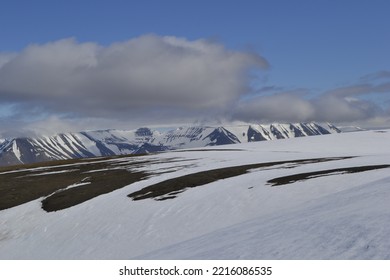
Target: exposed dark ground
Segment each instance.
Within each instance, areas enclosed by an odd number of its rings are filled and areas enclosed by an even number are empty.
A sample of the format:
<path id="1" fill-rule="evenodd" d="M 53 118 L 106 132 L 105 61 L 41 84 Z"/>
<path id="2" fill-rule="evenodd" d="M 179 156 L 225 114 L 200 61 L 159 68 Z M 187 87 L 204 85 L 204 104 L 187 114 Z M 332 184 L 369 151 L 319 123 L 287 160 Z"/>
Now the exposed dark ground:
<path id="1" fill-rule="evenodd" d="M 117 156 L 115 157 L 58 161 L 0 168 L 0 210 L 14 207 L 27 202 L 42 198 L 42 208 L 48 212 L 57 211 L 65 209 L 139 181 L 154 174 L 173 172 L 172 168 L 162 169 L 150 173 L 134 170 L 138 167 L 163 162 L 158 160 L 145 159 L 139 158 L 135 160 L 130 156 Z M 180 193 L 188 189 L 204 185 L 215 181 L 245 174 L 255 169 L 282 168 L 293 168 L 305 164 L 311 164 L 330 161 L 344 160 L 353 157 L 332 157 L 328 158 L 318 158 L 259 163 L 208 170 L 170 179 L 144 188 L 128 195 L 134 201 L 151 198 L 160 201 L 174 198 Z M 290 175 L 272 179 L 267 182 L 273 186 L 283 185 L 312 178 L 340 173 L 354 173 L 390 167 L 390 165 L 373 165 L 333 169 Z M 164 162 L 186 162 L 189 160 L 173 158 L 164 160 Z M 174 168 L 191 168 L 191 164 L 185 163 Z"/>
<path id="2" fill-rule="evenodd" d="M 286 176 L 275 178 L 266 182 L 273 186 L 277 186 L 289 184 L 299 181 L 302 181 L 314 178 L 333 175 L 338 174 L 342 174 L 355 173 L 373 170 L 381 169 L 386 168 L 390 168 L 390 165 L 373 165 L 369 166 L 362 166 L 342 168 L 333 169 L 310 172 L 297 174 Z"/>
<path id="3" fill-rule="evenodd" d="M 201 186 L 219 180 L 238 176 L 250 172 L 251 169 L 262 168 L 267 168 L 269 167 L 287 165 L 285 168 L 290 168 L 304 164 L 308 164 L 322 162 L 346 159 L 352 157 L 333 157 L 329 158 L 322 158 L 306 159 L 286 161 L 272 162 L 261 163 L 215 169 L 206 171 L 199 172 L 167 180 L 144 188 L 128 195 L 128 196 L 134 200 L 140 200 L 149 198 L 153 198 L 156 200 L 164 200 L 176 198 L 176 195 L 186 190 L 186 189 Z"/>
<path id="4" fill-rule="evenodd" d="M 48 212 L 64 209 L 78 204 L 100 195 L 110 192 L 140 180 L 148 175 L 142 172 L 132 172 L 129 167 L 142 164 L 142 162 L 132 162 L 128 156 L 129 160 L 128 165 L 118 167 L 115 163 L 105 158 L 60 161 L 56 161 L 11 167 L 0 168 L 0 210 L 10 208 L 42 197 L 46 197 L 42 202 L 42 208 Z M 72 185 L 81 183 L 89 183 L 89 184 L 67 189 L 66 188 Z"/>

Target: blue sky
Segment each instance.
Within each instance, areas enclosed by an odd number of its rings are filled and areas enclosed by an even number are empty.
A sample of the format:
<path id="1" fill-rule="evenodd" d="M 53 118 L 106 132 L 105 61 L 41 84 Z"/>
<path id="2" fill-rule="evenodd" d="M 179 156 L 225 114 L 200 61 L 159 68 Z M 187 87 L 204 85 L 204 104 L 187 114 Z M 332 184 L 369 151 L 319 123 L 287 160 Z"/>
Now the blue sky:
<path id="1" fill-rule="evenodd" d="M 334 116 L 335 112 L 321 112 L 320 103 L 343 110 L 339 116 L 329 120 L 338 123 L 369 123 L 385 126 L 389 118 L 390 42 L 390 1 L 286 1 L 251 1 L 247 0 L 235 1 L 172 1 L 122 1 L 118 0 L 104 1 L 42 1 L 1 0 L 0 19 L 0 112 L 0 124 L 5 132 L 11 119 L 16 122 L 11 125 L 32 130 L 51 126 L 67 129 L 95 128 L 98 113 L 87 114 L 91 108 L 72 110 L 71 104 L 63 108 L 52 104 L 62 101 L 59 92 L 45 95 L 12 85 L 11 81 L 22 83 L 31 76 L 27 72 L 17 78 L 17 62 L 25 72 L 29 45 L 40 49 L 40 55 L 46 51 L 49 43 L 62 42 L 52 51 L 67 55 L 62 45 L 72 45 L 76 50 L 84 44 L 93 44 L 93 46 L 83 46 L 97 57 L 100 49 L 111 50 L 112 46 L 147 36 L 154 36 L 154 40 L 140 40 L 151 48 L 159 48 L 160 54 L 165 50 L 160 41 L 176 45 L 184 43 L 165 39 L 165 35 L 187 42 L 186 48 L 200 40 L 206 41 L 202 48 L 222 47 L 221 53 L 211 59 L 215 63 L 220 63 L 218 57 L 235 51 L 237 61 L 229 65 L 229 76 L 223 76 L 228 80 L 245 77 L 233 92 L 224 96 L 216 93 L 215 98 L 222 100 L 223 108 L 203 105 L 192 110 L 190 114 L 179 113 L 170 118 L 170 113 L 183 105 L 173 101 L 187 96 L 167 95 L 166 100 L 172 100 L 172 106 L 157 102 L 144 110 L 153 119 L 141 118 L 138 110 L 136 119 L 132 125 L 153 123 L 156 118 L 168 123 L 199 120 L 208 109 L 215 113 L 206 115 L 211 118 L 246 121 L 306 121 L 311 118 L 315 121 L 325 121 L 326 116 Z M 123 126 L 126 118 L 133 118 L 132 114 L 112 114 L 107 110 L 100 125 Z M 253 54 L 262 60 L 262 64 L 245 61 Z M 63 93 L 73 87 L 59 83 L 55 85 Z M 281 117 L 273 112 L 279 108 L 292 112 Z M 266 106 L 272 108 L 268 115 L 256 113 Z M 351 87 L 356 89 L 349 95 L 333 93 L 340 90 L 349 91 Z M 145 79 L 149 80 L 160 74 L 147 72 Z M 93 95 L 79 93 L 81 98 L 94 99 Z M 209 90 L 210 83 L 193 90 Z M 176 67 L 179 60 L 175 54 L 171 67 Z M 39 78 L 33 83 L 43 83 L 48 81 Z M 191 83 L 191 73 L 183 76 Z M 160 83 L 166 84 L 172 80 L 168 77 Z M 101 104 L 96 101 L 96 107 L 107 103 L 104 98 Z M 133 97 L 130 92 L 128 98 L 140 98 L 137 94 Z M 118 103 L 111 110 L 118 111 Z M 218 76 L 215 68 L 209 70 Z M 240 61 L 238 55 L 247 56 Z M 74 72 L 64 74 L 63 79 Z M 32 122 L 31 114 L 37 115 Z M 118 92 L 117 98 L 124 95 Z M 164 97 L 162 92 L 157 99 Z M 131 86 L 128 91 L 135 91 Z M 75 125 L 82 123 L 82 128 Z M 295 107 L 286 109 L 287 105 Z M 299 114 L 300 110 L 307 114 Z"/>

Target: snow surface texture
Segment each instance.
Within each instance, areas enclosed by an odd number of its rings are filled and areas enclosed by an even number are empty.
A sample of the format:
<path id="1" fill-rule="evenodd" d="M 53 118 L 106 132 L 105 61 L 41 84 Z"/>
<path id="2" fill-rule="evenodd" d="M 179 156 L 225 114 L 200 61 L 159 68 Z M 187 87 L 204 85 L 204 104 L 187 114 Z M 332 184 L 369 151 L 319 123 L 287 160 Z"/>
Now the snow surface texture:
<path id="1" fill-rule="evenodd" d="M 309 172 L 339 168 L 386 164 L 390 164 L 390 130 L 380 132 L 369 131 L 232 145 L 173 152 L 128 159 L 133 161 L 158 160 L 151 164 L 137 167 L 151 174 L 148 178 L 118 190 L 64 210 L 48 213 L 41 209 L 41 199 L 8 209 L 0 211 L 0 259 L 7 259 L 390 259 L 390 173 L 388 168 L 348 174 L 339 173 L 272 187 L 267 181 L 277 177 Z M 147 186 L 173 178 L 201 171 L 246 164 L 315 158 L 352 157 L 351 158 L 307 164 L 285 165 L 254 169 L 248 173 L 186 190 L 173 199 L 158 201 L 151 199 L 134 201 L 127 196 Z"/>

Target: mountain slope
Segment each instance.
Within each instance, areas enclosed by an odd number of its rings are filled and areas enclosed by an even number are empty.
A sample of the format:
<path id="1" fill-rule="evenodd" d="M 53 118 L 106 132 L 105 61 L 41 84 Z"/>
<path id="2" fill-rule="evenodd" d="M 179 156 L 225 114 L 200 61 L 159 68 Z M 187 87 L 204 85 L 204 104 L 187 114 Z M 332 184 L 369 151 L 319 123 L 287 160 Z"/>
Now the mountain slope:
<path id="1" fill-rule="evenodd" d="M 4 141 L 0 146 L 0 166 L 56 160 L 118 155 L 151 153 L 175 149 L 203 147 L 259 141 L 328 134 L 340 132 L 337 128 L 329 124 L 321 125 L 314 123 L 300 123 L 296 124 L 246 125 L 236 126 L 214 127 L 203 126 L 197 127 L 183 127 L 163 133 L 145 128 L 130 131 L 114 130 L 106 130 L 72 133 L 63 133 L 50 137 L 26 138 L 18 138 Z"/>

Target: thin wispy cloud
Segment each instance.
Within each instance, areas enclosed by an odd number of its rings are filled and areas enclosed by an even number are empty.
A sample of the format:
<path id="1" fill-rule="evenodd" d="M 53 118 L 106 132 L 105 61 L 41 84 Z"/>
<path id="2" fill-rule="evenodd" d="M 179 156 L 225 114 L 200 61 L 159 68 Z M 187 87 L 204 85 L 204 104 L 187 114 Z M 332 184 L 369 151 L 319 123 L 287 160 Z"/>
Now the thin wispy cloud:
<path id="1" fill-rule="evenodd" d="M 361 78 L 362 81 L 370 81 L 382 79 L 390 79 L 390 71 L 385 71 L 386 70 L 382 71 L 377 71 L 379 72 L 369 74 L 362 77 Z"/>

